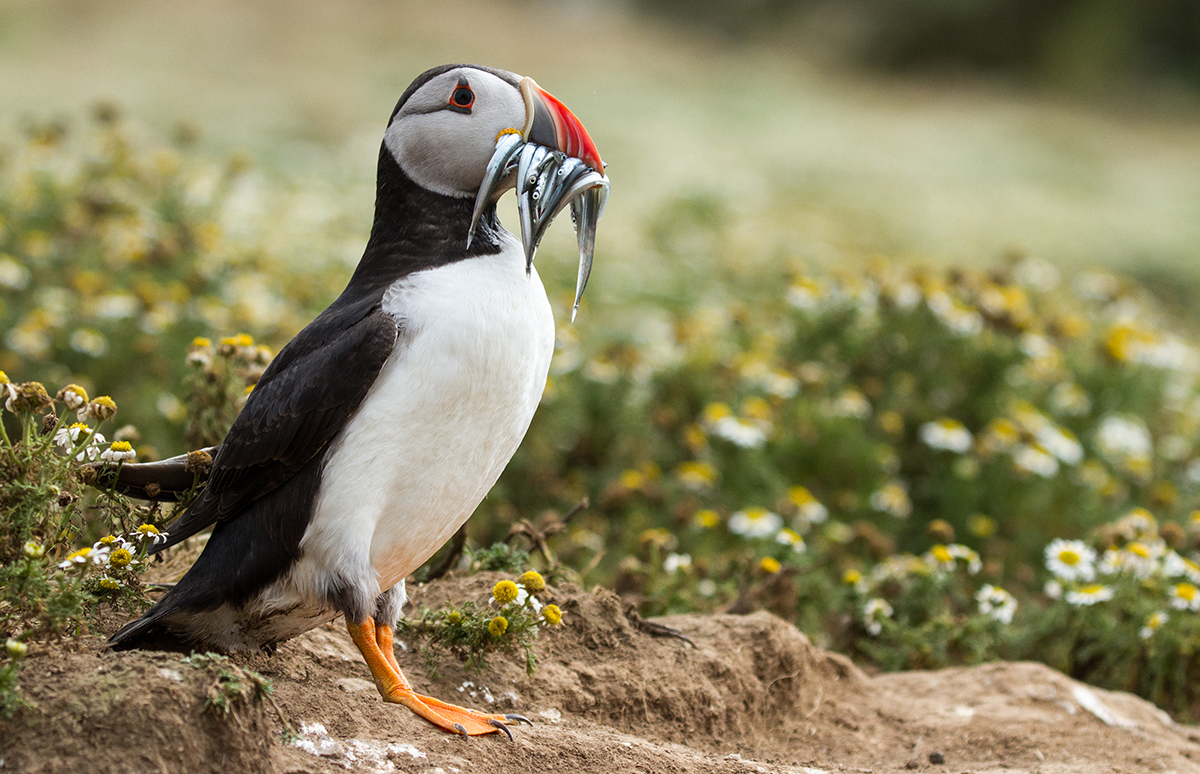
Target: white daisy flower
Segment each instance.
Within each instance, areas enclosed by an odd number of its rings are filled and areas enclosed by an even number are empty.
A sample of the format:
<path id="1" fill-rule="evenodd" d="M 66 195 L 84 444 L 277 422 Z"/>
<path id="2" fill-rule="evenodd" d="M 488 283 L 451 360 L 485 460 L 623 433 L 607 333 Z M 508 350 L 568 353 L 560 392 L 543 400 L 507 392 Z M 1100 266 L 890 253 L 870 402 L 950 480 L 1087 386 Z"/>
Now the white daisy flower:
<path id="1" fill-rule="evenodd" d="M 1083 447 L 1070 431 L 1049 423 L 1038 430 L 1036 434 L 1038 445 L 1062 462 L 1071 465 L 1075 465 L 1082 461 L 1084 456 Z"/>
<path id="2" fill-rule="evenodd" d="M 1115 594 L 1111 588 L 1102 584 L 1089 584 L 1078 589 L 1067 592 L 1065 598 L 1068 603 L 1078 607 L 1094 605 L 1099 602 L 1111 600 Z"/>
<path id="3" fill-rule="evenodd" d="M 83 448 L 77 453 L 75 459 L 81 462 L 95 460 L 99 453 L 99 445 L 106 443 L 103 435 L 95 432 L 87 425 L 77 421 L 68 427 L 61 428 L 55 433 L 54 440 L 60 451 L 69 452 L 84 443 Z"/>
<path id="4" fill-rule="evenodd" d="M 1018 605 L 1017 601 L 1010 593 L 1003 589 L 989 584 L 985 584 L 975 595 L 981 613 L 1005 624 L 1010 624 Z"/>
<path id="5" fill-rule="evenodd" d="M 1122 572 L 1124 568 L 1124 559 L 1122 553 L 1115 549 L 1110 548 L 1105 550 L 1101 556 L 1096 566 L 1098 573 L 1103 576 L 1109 576 L 1118 574 Z"/>
<path id="6" fill-rule="evenodd" d="M 1196 611 L 1200 611 L 1200 591 L 1195 584 L 1186 582 L 1171 587 L 1168 591 L 1171 606 L 1176 609 Z"/>
<path id="7" fill-rule="evenodd" d="M 116 441 L 106 450 L 100 454 L 100 458 L 104 461 L 112 463 L 116 463 L 133 460 L 137 455 L 128 441 Z"/>
<path id="8" fill-rule="evenodd" d="M 1169 615 L 1164 611 L 1159 611 L 1148 616 L 1144 625 L 1139 630 L 1139 637 L 1144 640 L 1150 639 L 1169 619 Z"/>
<path id="9" fill-rule="evenodd" d="M 907 488 L 901 481 L 891 481 L 872 494 L 869 500 L 870 506 L 875 510 L 893 515 L 899 518 L 904 518 L 910 515 L 912 511 L 912 503 L 908 494 Z"/>
<path id="10" fill-rule="evenodd" d="M 796 532 L 787 528 L 779 530 L 775 537 L 776 542 L 791 547 L 798 553 L 806 551 L 806 544 L 802 537 Z"/>
<path id="11" fill-rule="evenodd" d="M 1162 540 L 1148 542 L 1134 541 L 1127 544 L 1121 553 L 1121 563 L 1123 568 L 1129 571 L 1136 577 L 1140 579 L 1147 579 L 1158 573 L 1160 566 L 1160 559 L 1167 549 Z"/>
<path id="12" fill-rule="evenodd" d="M 963 560 L 966 564 L 969 575 L 975 575 L 979 573 L 982 568 L 981 556 L 975 551 L 967 546 L 959 544 L 950 544 L 947 548 L 948 553 L 957 560 Z"/>
<path id="13" fill-rule="evenodd" d="M 1091 581 L 1095 576 L 1095 566 L 1096 552 L 1082 541 L 1057 538 L 1045 548 L 1045 561 L 1047 569 L 1058 579 L 1066 581 Z"/>
<path id="14" fill-rule="evenodd" d="M 950 451 L 961 454 L 970 450 L 973 440 L 972 434 L 962 423 L 950 418 L 944 418 L 936 421 L 926 422 L 919 427 L 919 435 L 922 441 L 931 448 Z"/>
<path id="15" fill-rule="evenodd" d="M 742 448 L 757 448 L 763 446 L 767 439 L 766 433 L 758 425 L 747 422 L 731 415 L 720 419 L 712 425 L 712 434 L 729 441 Z"/>
<path id="16" fill-rule="evenodd" d="M 1055 580 L 1049 580 L 1044 586 L 1043 593 L 1048 597 L 1055 600 L 1062 598 L 1064 591 L 1061 583 Z"/>
<path id="17" fill-rule="evenodd" d="M 1051 410 L 1060 415 L 1069 416 L 1078 416 L 1087 414 L 1092 409 L 1092 402 L 1086 391 L 1078 385 L 1070 382 L 1064 382 L 1056 385 L 1051 392 L 1049 402 Z"/>
<path id="18" fill-rule="evenodd" d="M 134 538 L 140 541 L 150 540 L 153 546 L 168 540 L 169 533 L 160 530 L 152 524 L 146 523 L 136 527 Z"/>
<path id="19" fill-rule="evenodd" d="M 61 569 L 66 569 L 76 566 L 81 566 L 90 563 L 96 565 L 103 565 L 107 563 L 110 550 L 108 546 L 102 546 L 98 547 L 94 546 L 82 548 L 68 555 L 65 560 L 57 566 Z"/>
<path id="20" fill-rule="evenodd" d="M 692 559 L 690 554 L 679 554 L 671 552 L 667 555 L 663 563 L 663 568 L 666 573 L 671 574 L 681 570 L 686 571 L 692 569 Z"/>
<path id="21" fill-rule="evenodd" d="M 829 512 L 826 506 L 816 499 L 806 487 L 800 486 L 794 486 L 789 489 L 788 500 L 797 507 L 796 517 L 805 525 L 824 523 L 828 518 Z"/>
<path id="22" fill-rule="evenodd" d="M 1152 451 L 1152 441 L 1150 433 L 1143 422 L 1139 418 L 1128 416 L 1108 415 L 1098 425 L 1095 436 L 1097 447 L 1106 458 L 1119 460 L 1129 458 L 1150 458 Z"/>
<path id="23" fill-rule="evenodd" d="M 866 419 L 871 415 L 872 409 L 870 404 L 865 395 L 857 389 L 852 387 L 846 389 L 834 400 L 829 409 L 830 413 L 836 416 L 851 418 Z"/>
<path id="24" fill-rule="evenodd" d="M 728 524 L 730 531 L 743 536 L 753 538 L 762 538 L 774 535 L 782 528 L 782 520 L 780 516 L 763 508 L 755 507 L 735 512 L 730 518 Z"/>
<path id="25" fill-rule="evenodd" d="M 865 603 L 862 610 L 864 622 L 869 634 L 876 637 L 882 630 L 881 618 L 890 618 L 894 611 L 891 605 L 886 601 L 880 598 L 872 598 Z"/>
<path id="26" fill-rule="evenodd" d="M 1177 552 L 1170 550 L 1163 557 L 1161 570 L 1164 577 L 1171 578 L 1184 577 L 1194 584 L 1200 584 L 1200 565 L 1190 559 L 1180 556 Z"/>
<path id="27" fill-rule="evenodd" d="M 1021 444 L 1013 451 L 1013 464 L 1020 470 L 1045 478 L 1053 478 L 1059 471 L 1059 463 L 1057 458 L 1048 452 L 1038 444 Z"/>

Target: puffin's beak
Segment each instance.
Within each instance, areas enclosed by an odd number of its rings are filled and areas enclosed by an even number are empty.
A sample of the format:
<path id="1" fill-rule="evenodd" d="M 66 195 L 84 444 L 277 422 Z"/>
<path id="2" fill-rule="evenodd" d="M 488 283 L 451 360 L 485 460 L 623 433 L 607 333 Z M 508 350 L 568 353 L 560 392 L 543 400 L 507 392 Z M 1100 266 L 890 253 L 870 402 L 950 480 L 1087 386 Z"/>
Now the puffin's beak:
<path id="1" fill-rule="evenodd" d="M 515 172 L 522 241 L 529 271 L 539 242 L 555 216 L 569 204 L 578 239 L 580 259 L 572 321 L 575 316 L 591 270 L 597 225 L 607 199 L 609 184 L 598 150 L 582 124 L 564 104 L 526 77 L 520 81 L 520 90 L 526 106 L 526 121 L 522 131 L 506 130 L 497 137 L 496 147 L 477 195 L 467 241 L 468 249 L 483 211 L 502 182 Z"/>
<path id="2" fill-rule="evenodd" d="M 594 170 L 604 174 L 604 165 L 595 144 L 577 117 L 559 100 L 538 86 L 532 78 L 524 77 L 520 83 L 520 88 L 526 107 L 526 122 L 522 133 L 526 140 L 558 150 L 570 157 L 578 158 Z"/>

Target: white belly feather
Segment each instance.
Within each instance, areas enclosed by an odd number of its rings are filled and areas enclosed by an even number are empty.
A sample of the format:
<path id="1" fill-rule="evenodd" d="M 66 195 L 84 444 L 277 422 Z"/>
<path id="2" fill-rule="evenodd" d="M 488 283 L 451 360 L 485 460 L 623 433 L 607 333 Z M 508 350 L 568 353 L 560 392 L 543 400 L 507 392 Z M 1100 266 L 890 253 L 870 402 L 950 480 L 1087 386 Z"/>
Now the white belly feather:
<path id="1" fill-rule="evenodd" d="M 300 544 L 303 555 L 289 573 L 248 606 L 249 617 L 264 624 L 274 611 L 313 607 L 337 576 L 349 584 L 351 593 L 370 611 L 376 596 L 404 579 L 450 538 L 490 490 L 524 437 L 545 387 L 554 341 L 552 313 L 538 273 L 527 275 L 520 245 L 508 236 L 501 254 L 470 259 L 410 275 L 387 290 L 382 307 L 404 326 L 399 342 L 358 411 L 333 443 L 325 468 L 313 516 Z"/>

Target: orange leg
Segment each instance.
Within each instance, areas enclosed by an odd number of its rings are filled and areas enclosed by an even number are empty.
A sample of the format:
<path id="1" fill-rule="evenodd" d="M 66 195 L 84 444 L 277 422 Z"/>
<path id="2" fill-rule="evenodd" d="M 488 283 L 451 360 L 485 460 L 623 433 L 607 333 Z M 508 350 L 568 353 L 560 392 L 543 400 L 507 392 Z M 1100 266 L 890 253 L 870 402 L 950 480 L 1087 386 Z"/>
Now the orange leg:
<path id="1" fill-rule="evenodd" d="M 357 624 L 347 618 L 347 628 L 352 639 L 366 661 L 378 690 L 385 701 L 402 704 L 446 731 L 464 735 L 480 735 L 502 731 L 512 738 L 506 726 L 529 720 L 517 715 L 504 715 L 488 714 L 461 707 L 415 693 L 404 677 L 396 661 L 393 648 L 393 634 L 390 625 L 376 625 L 373 619 L 367 618 L 363 624 Z"/>

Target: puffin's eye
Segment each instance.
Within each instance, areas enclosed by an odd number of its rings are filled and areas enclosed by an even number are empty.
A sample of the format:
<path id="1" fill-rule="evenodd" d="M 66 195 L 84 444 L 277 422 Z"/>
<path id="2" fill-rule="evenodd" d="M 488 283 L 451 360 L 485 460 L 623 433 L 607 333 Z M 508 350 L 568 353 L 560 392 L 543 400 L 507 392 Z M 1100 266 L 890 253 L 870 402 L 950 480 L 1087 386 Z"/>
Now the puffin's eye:
<path id="1" fill-rule="evenodd" d="M 456 88 L 451 95 L 449 105 L 455 107 L 465 109 L 469 109 L 473 104 L 475 97 L 469 85 L 460 81 Z"/>

